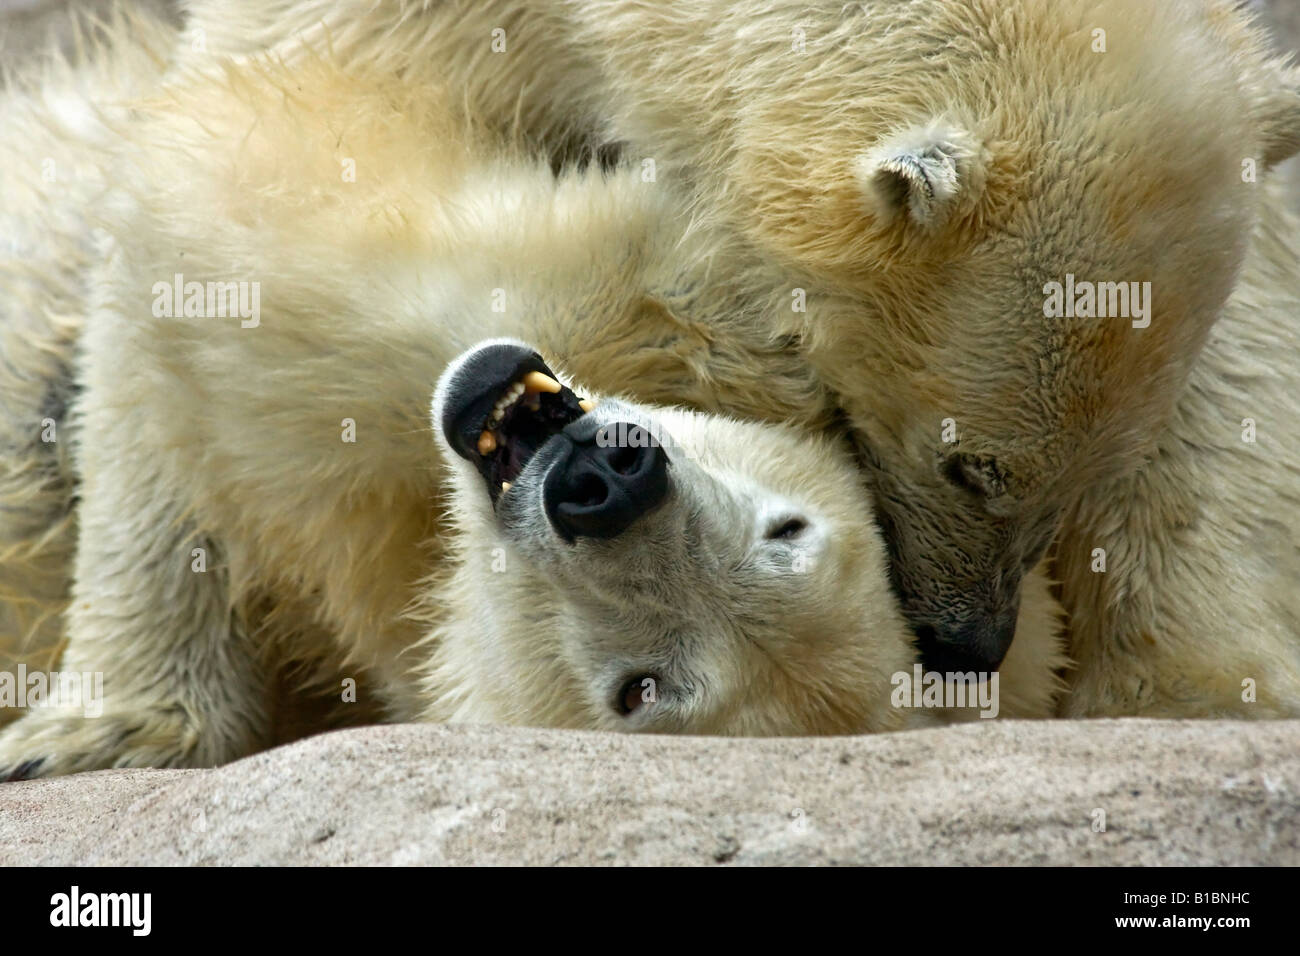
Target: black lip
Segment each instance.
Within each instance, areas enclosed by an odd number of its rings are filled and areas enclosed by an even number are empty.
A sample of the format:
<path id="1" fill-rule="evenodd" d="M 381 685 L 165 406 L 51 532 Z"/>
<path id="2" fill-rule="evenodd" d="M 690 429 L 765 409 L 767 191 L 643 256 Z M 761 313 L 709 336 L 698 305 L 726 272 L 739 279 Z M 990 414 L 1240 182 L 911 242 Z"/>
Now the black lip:
<path id="1" fill-rule="evenodd" d="M 456 454 L 475 465 L 487 484 L 489 494 L 494 504 L 499 496 L 504 463 L 501 449 L 486 456 L 478 453 L 478 442 L 484 426 L 496 403 L 511 386 L 529 372 L 537 371 L 556 378 L 537 352 L 520 346 L 503 344 L 484 348 L 469 358 L 458 370 L 449 385 L 440 423 L 444 435 Z M 520 471 L 536 456 L 537 452 L 567 425 L 585 414 L 575 393 L 562 385 L 560 393 L 543 393 L 538 397 L 544 420 L 530 422 L 530 432 L 548 431 L 552 433 L 545 441 L 531 441 L 531 452 L 520 466 Z M 530 433 L 529 439 L 540 437 Z M 509 415 L 503 429 L 510 421 Z"/>
<path id="2" fill-rule="evenodd" d="M 478 460 L 477 443 L 484 424 L 500 396 L 515 382 L 530 371 L 539 371 L 555 377 L 537 352 L 517 346 L 501 345 L 481 349 L 466 361 L 448 387 L 448 394 L 440 425 L 449 443 L 457 454 L 470 461 Z"/>

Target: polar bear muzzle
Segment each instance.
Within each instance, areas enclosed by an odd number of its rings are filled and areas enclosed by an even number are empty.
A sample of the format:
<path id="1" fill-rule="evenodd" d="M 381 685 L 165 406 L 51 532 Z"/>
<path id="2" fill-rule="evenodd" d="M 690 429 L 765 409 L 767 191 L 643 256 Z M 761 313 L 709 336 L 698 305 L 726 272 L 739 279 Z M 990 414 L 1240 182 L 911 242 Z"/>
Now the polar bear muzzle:
<path id="1" fill-rule="evenodd" d="M 537 352 L 519 345 L 494 343 L 469 352 L 448 374 L 439 424 L 447 441 L 456 454 L 472 463 L 484 478 L 493 504 L 510 487 L 537 452 L 571 423 L 582 417 L 591 405 L 558 382 Z"/>
<path id="2" fill-rule="evenodd" d="M 558 381 L 536 351 L 515 341 L 495 341 L 474 348 L 451 365 L 440 384 L 438 422 L 446 440 L 456 454 L 472 463 L 485 480 L 494 508 L 530 464 L 535 463 L 545 517 L 558 536 L 569 543 L 580 537 L 610 539 L 620 535 L 639 517 L 656 509 L 668 497 L 668 456 L 650 429 L 627 421 L 600 422 L 588 413 L 594 406 Z"/>

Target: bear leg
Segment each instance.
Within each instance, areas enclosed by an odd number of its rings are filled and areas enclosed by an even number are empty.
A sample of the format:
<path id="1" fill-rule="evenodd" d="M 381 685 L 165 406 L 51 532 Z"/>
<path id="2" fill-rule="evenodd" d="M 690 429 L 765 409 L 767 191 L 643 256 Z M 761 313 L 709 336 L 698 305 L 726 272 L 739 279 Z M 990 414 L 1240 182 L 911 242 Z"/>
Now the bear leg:
<path id="1" fill-rule="evenodd" d="M 197 767 L 226 762 L 265 746 L 270 735 L 265 673 L 231 595 L 228 570 L 218 541 L 197 531 L 182 506 L 160 494 L 156 476 L 132 474 L 131 456 L 115 456 L 114 465 L 88 483 L 82 509 L 72 599 L 67 615 L 68 642 L 57 672 L 46 675 L 44 700 L 35 700 L 31 674 L 25 686 L 27 713 L 0 731 L 0 779 L 19 779 L 114 767 Z"/>

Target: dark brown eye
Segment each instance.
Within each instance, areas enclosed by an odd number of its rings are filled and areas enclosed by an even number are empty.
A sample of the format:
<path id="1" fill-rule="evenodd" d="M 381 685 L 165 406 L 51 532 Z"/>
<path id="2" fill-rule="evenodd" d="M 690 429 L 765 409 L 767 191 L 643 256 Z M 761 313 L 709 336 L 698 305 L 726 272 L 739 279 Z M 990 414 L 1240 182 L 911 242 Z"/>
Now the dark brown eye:
<path id="1" fill-rule="evenodd" d="M 963 465 L 962 456 L 954 455 L 945 460 L 940 467 L 940 473 L 948 482 L 959 488 L 978 494 L 980 490 L 970 479 Z"/>
<path id="2" fill-rule="evenodd" d="M 615 709 L 624 716 L 632 714 L 648 704 L 655 703 L 657 691 L 657 678 L 652 675 L 644 674 L 633 678 L 624 684 L 615 703 Z"/>
<path id="3" fill-rule="evenodd" d="M 981 497 L 990 499 L 1000 497 L 1006 493 L 1006 474 L 994 457 L 983 455 L 954 454 L 940 464 L 940 474 L 953 485 Z"/>
<path id="4" fill-rule="evenodd" d="M 796 537 L 806 529 L 807 523 L 801 518 L 794 517 L 782 520 L 770 527 L 765 536 L 768 540 L 791 539 Z"/>

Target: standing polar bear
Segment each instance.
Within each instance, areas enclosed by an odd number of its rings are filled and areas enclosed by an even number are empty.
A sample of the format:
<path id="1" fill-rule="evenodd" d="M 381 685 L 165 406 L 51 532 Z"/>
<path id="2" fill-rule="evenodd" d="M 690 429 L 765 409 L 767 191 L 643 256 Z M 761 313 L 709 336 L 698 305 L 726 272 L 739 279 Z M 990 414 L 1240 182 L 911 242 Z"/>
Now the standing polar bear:
<path id="1" fill-rule="evenodd" d="M 0 766 L 16 777 L 115 766 L 195 766 L 227 761 L 268 743 L 269 657 L 331 657 L 369 679 L 390 718 L 499 720 L 560 726 L 740 733 L 813 733 L 885 730 L 928 717 L 894 706 L 896 673 L 909 673 L 917 655 L 888 585 L 885 554 L 850 450 L 819 381 L 753 314 L 785 304 L 785 288 L 723 237 L 692 225 L 677 195 L 627 169 L 556 176 L 450 110 L 455 94 L 321 57 L 288 65 L 267 57 L 211 73 L 173 67 L 158 90 L 121 113 L 88 108 L 74 127 L 52 119 L 40 98 L 14 87 L 8 107 L 21 128 L 96 161 L 104 191 L 92 204 L 98 256 L 86 269 L 72 407 L 58 434 L 73 447 L 78 523 L 62 671 L 103 674 L 103 714 L 93 719 L 59 706 L 35 708 L 0 732 Z M 1039 576 L 1021 612 L 1028 638 L 1003 668 L 1000 713 L 1047 716 L 1060 689 L 1057 608 Z M 592 433 L 619 424 L 672 440 L 601 449 Z M 17 262 L 35 284 L 61 261 L 59 238 Z M 502 335 L 522 338 L 565 363 L 549 369 L 529 347 L 477 343 Z M 4 161 L 6 193 L 34 171 Z M 715 413 L 723 408 L 763 421 L 748 424 Z M 653 400 L 693 406 L 695 411 L 654 408 Z M 599 397 L 633 391 L 637 404 Z M 429 404 L 441 376 L 438 413 Z"/>
<path id="2" fill-rule="evenodd" d="M 1296 401 L 1285 388 L 1294 350 L 1284 330 L 1296 312 L 1296 249 L 1269 171 L 1300 148 L 1300 72 L 1269 56 L 1266 40 L 1234 0 L 952 0 L 655 4 L 629 0 L 502 0 L 445 4 L 216 0 L 195 5 L 192 26 L 222 55 L 271 46 L 290 61 L 325 45 L 345 61 L 384 63 L 414 82 L 454 82 L 474 115 L 522 130 L 558 155 L 613 139 L 646 171 L 695 191 L 695 215 L 720 223 L 750 247 L 757 268 L 779 267 L 799 309 L 768 312 L 774 330 L 793 336 L 849 415 L 876 489 L 895 588 L 929 661 L 943 667 L 996 667 L 1012 640 L 1022 577 L 1055 539 L 1065 603 L 1076 619 L 1073 713 L 1264 716 L 1298 712 L 1287 677 L 1300 671 Z M 1260 423 L 1258 443 L 1241 442 L 1247 419 Z M 1051 305 L 1077 279 L 1080 300 Z M 1274 671 L 1286 677 L 1260 680 L 1256 698 L 1241 685 Z"/>

